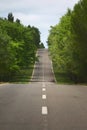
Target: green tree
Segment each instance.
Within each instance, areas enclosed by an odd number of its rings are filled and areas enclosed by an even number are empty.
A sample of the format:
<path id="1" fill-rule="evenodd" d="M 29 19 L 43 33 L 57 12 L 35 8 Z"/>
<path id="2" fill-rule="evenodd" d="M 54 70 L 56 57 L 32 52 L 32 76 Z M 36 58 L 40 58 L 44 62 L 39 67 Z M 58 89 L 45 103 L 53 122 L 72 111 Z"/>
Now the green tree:
<path id="1" fill-rule="evenodd" d="M 25 26 L 21 24 L 19 19 L 17 19 L 14 23 L 14 18 L 12 13 L 9 13 L 8 15 L 8 19 L 4 18 L 0 18 L 0 81 L 6 80 L 4 81 L 6 81 L 10 79 L 20 72 L 21 73 L 23 69 L 23 72 L 34 64 L 34 63 L 36 59 L 36 52 L 39 46 L 40 40 L 40 34 L 39 30 L 35 27 L 28 26 L 28 27 Z"/>
<path id="2" fill-rule="evenodd" d="M 86 68 L 87 64 L 87 59 L 86 61 L 87 55 L 87 2 L 86 0 L 82 0 L 78 2 L 79 3 L 75 5 L 72 15 L 72 31 L 74 35 L 74 40 L 75 38 L 76 46 L 75 44 L 78 54 L 78 60 L 77 58 L 78 62 L 78 66 L 77 73 L 79 80 L 85 82 L 83 81 L 87 81 L 87 75 L 86 77 L 87 73 L 87 66 Z"/>
<path id="3" fill-rule="evenodd" d="M 45 48 L 44 44 L 41 42 L 39 46 L 39 48 Z"/>
<path id="4" fill-rule="evenodd" d="M 11 38 L 5 33 L 7 32 L 4 32 L 1 28 L 0 31 L 0 79 L 1 81 L 5 80 L 3 81 L 8 81 L 11 75 L 11 72 L 13 72 L 13 68 L 12 70 L 13 66 L 15 66 L 15 73 L 17 69 L 18 71 L 18 67 L 16 63 L 15 54 L 13 50 L 11 42 Z"/>
<path id="5" fill-rule="evenodd" d="M 20 21 L 17 17 L 16 22 L 16 23 L 20 24 Z"/>
<path id="6" fill-rule="evenodd" d="M 68 10 L 67 14 L 66 14 L 62 17 L 60 21 L 57 25 L 53 27 L 51 25 L 50 35 L 49 33 L 48 42 L 49 50 L 50 50 L 52 57 L 54 65 L 55 64 L 57 69 L 55 70 L 58 72 L 60 71 L 64 73 L 67 73 L 72 80 L 76 82 L 86 82 L 87 80 L 87 59 L 86 61 L 87 57 L 87 1 L 85 0 L 80 0 L 75 6 L 73 11 L 69 10 Z"/>
<path id="7" fill-rule="evenodd" d="M 8 16 L 8 21 L 13 22 L 14 22 L 14 17 L 12 13 L 9 13 Z"/>

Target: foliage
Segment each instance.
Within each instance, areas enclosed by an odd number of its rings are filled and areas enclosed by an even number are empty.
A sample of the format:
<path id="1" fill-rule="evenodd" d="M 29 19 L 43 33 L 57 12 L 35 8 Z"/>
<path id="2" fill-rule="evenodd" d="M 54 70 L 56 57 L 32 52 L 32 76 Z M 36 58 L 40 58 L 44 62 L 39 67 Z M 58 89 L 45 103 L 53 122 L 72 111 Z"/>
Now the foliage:
<path id="1" fill-rule="evenodd" d="M 44 44 L 42 43 L 40 43 L 39 48 L 45 48 Z"/>
<path id="2" fill-rule="evenodd" d="M 8 16 L 8 21 L 13 22 L 14 22 L 14 17 L 12 13 L 9 13 Z"/>
<path id="3" fill-rule="evenodd" d="M 34 63 L 36 59 L 36 53 L 38 47 L 39 49 L 40 37 L 40 33 L 38 29 L 39 28 L 29 26 L 27 27 L 21 24 L 19 19 L 16 19 L 16 21 L 14 21 L 14 17 L 12 13 L 9 13 L 8 15 L 8 19 L 6 19 L 0 18 L 0 81 L 8 81 L 12 79 L 19 73 L 21 74 L 21 70 L 23 72 L 29 69 Z M 23 76 L 23 73 L 22 74 Z"/>
<path id="4" fill-rule="evenodd" d="M 58 24 L 53 27 L 54 26 L 51 26 L 50 35 L 49 33 L 48 42 L 49 50 L 51 54 L 54 66 L 56 66 L 56 73 L 63 73 L 67 75 L 70 79 L 76 83 L 79 82 L 86 82 L 87 80 L 87 44 L 87 1 L 85 0 L 80 0 L 75 6 L 72 12 L 69 8 L 67 12 L 64 16 L 63 16 Z"/>
<path id="5" fill-rule="evenodd" d="M 86 0 L 83 0 L 79 1 L 79 3 L 75 5 L 74 9 L 72 13 L 72 30 L 74 34 L 74 38 L 76 42 L 75 46 L 76 46 L 78 53 L 78 65 L 77 74 L 78 78 L 84 82 L 85 81 L 87 81 L 87 66 L 86 68 L 87 64 L 87 2 Z"/>

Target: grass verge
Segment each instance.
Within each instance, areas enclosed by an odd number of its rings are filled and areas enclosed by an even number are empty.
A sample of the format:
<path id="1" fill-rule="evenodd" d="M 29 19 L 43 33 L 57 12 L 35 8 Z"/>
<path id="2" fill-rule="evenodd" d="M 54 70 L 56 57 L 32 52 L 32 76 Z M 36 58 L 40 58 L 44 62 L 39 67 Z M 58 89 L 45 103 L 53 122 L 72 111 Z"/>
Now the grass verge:
<path id="1" fill-rule="evenodd" d="M 53 64 L 54 76 L 55 74 L 56 82 L 59 84 L 74 84 L 74 81 L 71 80 L 68 74 L 64 73 L 65 72 L 58 71 L 57 67 Z"/>
<path id="2" fill-rule="evenodd" d="M 31 79 L 32 74 L 34 66 L 33 64 L 31 67 L 23 69 L 18 72 L 17 73 L 15 76 L 14 75 L 10 81 L 12 83 L 29 83 L 29 82 Z"/>

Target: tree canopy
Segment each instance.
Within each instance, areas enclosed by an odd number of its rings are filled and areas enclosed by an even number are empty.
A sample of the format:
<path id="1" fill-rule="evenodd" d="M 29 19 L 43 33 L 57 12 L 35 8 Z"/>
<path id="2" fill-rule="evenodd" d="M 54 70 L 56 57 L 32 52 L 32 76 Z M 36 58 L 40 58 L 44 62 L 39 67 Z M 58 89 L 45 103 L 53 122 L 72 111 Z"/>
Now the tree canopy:
<path id="1" fill-rule="evenodd" d="M 81 0 L 73 7 L 75 8 L 71 11 L 69 8 L 66 14 L 60 19 L 60 22 L 56 25 L 51 27 L 49 34 L 48 41 L 49 50 L 51 54 L 53 62 L 53 63 L 56 67 L 56 69 L 57 73 L 61 72 L 62 73 L 66 73 L 71 79 L 72 80 L 77 83 L 78 82 L 86 82 L 87 80 L 87 0 Z"/>
<path id="2" fill-rule="evenodd" d="M 8 16 L 8 18 L 0 18 L 0 81 L 9 81 L 10 78 L 14 76 L 17 72 L 24 68 L 28 68 L 32 63 L 33 65 L 36 59 L 36 52 L 40 45 L 40 32 L 38 28 L 29 26 L 25 26 L 22 24 L 21 23 L 19 19 L 16 19 L 16 21 L 14 21 L 14 17 L 12 13 L 9 13 Z"/>

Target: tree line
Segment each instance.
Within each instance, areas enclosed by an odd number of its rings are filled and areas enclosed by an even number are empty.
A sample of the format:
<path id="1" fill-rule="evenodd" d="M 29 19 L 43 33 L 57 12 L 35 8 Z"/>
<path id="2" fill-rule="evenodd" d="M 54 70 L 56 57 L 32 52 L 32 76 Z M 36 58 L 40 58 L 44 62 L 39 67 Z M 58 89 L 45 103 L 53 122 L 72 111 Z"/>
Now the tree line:
<path id="1" fill-rule="evenodd" d="M 79 83 L 86 82 L 87 82 L 87 0 L 81 0 L 74 6 L 73 10 L 68 9 L 67 13 L 61 18 L 59 23 L 57 25 L 53 26 L 51 26 L 51 28 L 49 32 L 48 41 L 49 50 L 51 54 L 53 62 L 53 64 L 56 69 L 56 73 L 62 73 L 67 75 L 70 79 L 76 83 L 81 82 Z"/>
<path id="2" fill-rule="evenodd" d="M 33 26 L 32 28 L 30 25 L 26 26 L 22 25 L 19 19 L 16 19 L 16 21 L 14 21 L 14 17 L 12 13 L 9 13 L 7 18 L 0 18 L 0 81 L 8 81 L 13 77 L 21 70 L 28 68 L 35 62 L 36 58 L 36 52 L 38 48 L 42 46 L 42 44 L 40 44 L 40 33 L 39 29 Z"/>

